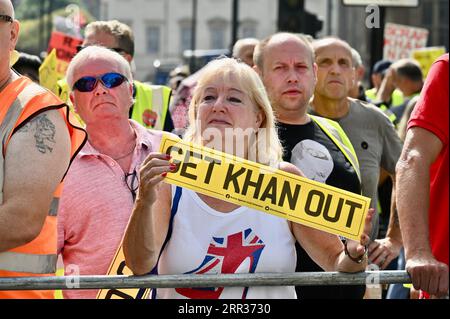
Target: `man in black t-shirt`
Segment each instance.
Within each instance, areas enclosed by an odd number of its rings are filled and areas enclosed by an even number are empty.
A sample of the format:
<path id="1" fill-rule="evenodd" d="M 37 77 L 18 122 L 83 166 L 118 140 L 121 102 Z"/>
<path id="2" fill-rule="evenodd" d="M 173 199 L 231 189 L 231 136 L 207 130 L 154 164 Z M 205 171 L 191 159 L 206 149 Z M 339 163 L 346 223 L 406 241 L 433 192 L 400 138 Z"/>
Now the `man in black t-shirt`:
<path id="1" fill-rule="evenodd" d="M 339 146 L 330 137 L 330 130 L 320 118 L 313 118 L 306 113 L 309 101 L 313 93 L 317 77 L 313 50 L 307 38 L 289 33 L 278 33 L 263 40 L 255 49 L 254 55 L 255 69 L 262 78 L 278 120 L 279 136 L 285 149 L 284 160 L 288 161 L 299 167 L 308 178 L 359 194 L 361 190 L 359 175 L 359 168 L 351 156 L 352 146 L 348 146 L 351 150 L 345 155 L 341 149 L 345 149 L 343 141 L 340 136 L 333 135 Z M 300 299 L 324 299 L 363 298 L 366 286 L 300 286 L 295 288 Z M 307 254 L 301 246 L 297 244 L 297 264 L 296 271 L 323 271 Z"/>

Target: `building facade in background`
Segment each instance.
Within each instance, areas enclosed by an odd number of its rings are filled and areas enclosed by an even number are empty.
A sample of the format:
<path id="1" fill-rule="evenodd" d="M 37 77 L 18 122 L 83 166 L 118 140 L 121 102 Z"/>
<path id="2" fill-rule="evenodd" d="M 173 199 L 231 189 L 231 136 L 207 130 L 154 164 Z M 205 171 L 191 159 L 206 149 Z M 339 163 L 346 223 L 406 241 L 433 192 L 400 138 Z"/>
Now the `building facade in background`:
<path id="1" fill-rule="evenodd" d="M 436 46 L 445 46 L 447 53 L 449 49 L 449 0 L 419 0 L 418 7 L 388 7 L 380 8 L 380 20 L 381 24 L 379 29 L 369 28 L 366 25 L 366 19 L 369 14 L 364 6 L 345 6 L 341 0 L 322 0 L 329 3 L 330 14 L 331 34 L 336 35 L 348 41 L 350 45 L 356 49 L 360 53 L 366 68 L 366 81 L 368 86 L 370 71 L 375 61 L 382 58 L 382 53 L 383 39 L 382 35 L 384 27 L 383 23 L 392 23 L 414 27 L 426 28 L 429 31 L 427 47 Z M 377 42 L 374 38 L 379 38 Z"/>
<path id="2" fill-rule="evenodd" d="M 135 33 L 136 50 L 135 59 L 136 69 L 135 73 L 137 78 L 143 80 L 152 80 L 154 73 L 154 63 L 156 59 L 161 63 L 177 64 L 182 62 L 182 54 L 184 50 L 189 50 L 191 46 L 193 0 L 101 0 L 99 18 L 103 20 L 116 19 L 130 25 Z M 232 0 L 197 0 L 196 49 L 226 49 L 231 47 L 232 17 Z M 239 6 L 239 21 L 238 38 L 247 37 L 262 38 L 276 31 L 277 15 L 277 1 L 269 0 L 241 0 Z"/>
<path id="3" fill-rule="evenodd" d="M 193 13 L 193 0 L 100 0 L 100 5 L 98 18 L 104 20 L 117 19 L 130 25 L 134 29 L 136 39 L 135 72 L 138 79 L 152 81 L 155 73 L 154 62 L 171 64 L 175 65 L 182 62 L 182 52 L 191 48 Z M 366 24 L 367 13 L 365 6 L 345 6 L 342 0 L 287 0 L 301 7 L 322 21 L 322 28 L 316 35 L 320 37 L 330 35 L 344 39 L 360 52 L 367 69 L 366 82 L 368 82 L 369 74 L 372 65 L 382 51 L 382 37 L 378 42 L 373 39 L 382 32 L 383 24 L 378 29 L 368 28 Z M 412 8 L 385 7 L 381 11 L 380 22 L 388 22 L 426 28 L 430 31 L 427 46 L 445 46 L 448 52 L 448 14 L 448 0 L 419 0 L 419 6 Z M 197 0 L 196 49 L 228 49 L 232 44 L 232 0 Z M 239 21 L 238 38 L 249 37 L 263 38 L 277 31 L 279 1 L 271 0 L 239 0 L 238 21 Z"/>

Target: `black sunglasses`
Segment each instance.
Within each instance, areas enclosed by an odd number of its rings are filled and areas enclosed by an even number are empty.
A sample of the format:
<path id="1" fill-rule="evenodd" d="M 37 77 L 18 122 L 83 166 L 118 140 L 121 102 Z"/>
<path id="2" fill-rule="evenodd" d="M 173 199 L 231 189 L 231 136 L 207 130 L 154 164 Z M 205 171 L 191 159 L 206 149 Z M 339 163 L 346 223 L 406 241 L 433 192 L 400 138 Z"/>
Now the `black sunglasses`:
<path id="1" fill-rule="evenodd" d="M 120 54 L 123 53 L 127 53 L 126 51 L 120 48 L 107 48 Z M 84 49 L 88 47 L 88 46 L 79 45 L 76 47 L 77 53 L 78 53 Z"/>
<path id="2" fill-rule="evenodd" d="M 74 83 L 73 90 L 77 90 L 80 92 L 90 92 L 94 90 L 99 80 L 103 86 L 109 89 L 114 88 L 120 86 L 124 82 L 129 80 L 123 75 L 118 73 L 112 73 L 106 73 L 97 77 L 93 76 L 85 76 L 79 79 Z"/>
<path id="3" fill-rule="evenodd" d="M 11 22 L 11 23 L 13 22 L 13 18 L 10 16 L 1 14 L 0 16 L 0 20 L 2 20 L 6 22 Z"/>

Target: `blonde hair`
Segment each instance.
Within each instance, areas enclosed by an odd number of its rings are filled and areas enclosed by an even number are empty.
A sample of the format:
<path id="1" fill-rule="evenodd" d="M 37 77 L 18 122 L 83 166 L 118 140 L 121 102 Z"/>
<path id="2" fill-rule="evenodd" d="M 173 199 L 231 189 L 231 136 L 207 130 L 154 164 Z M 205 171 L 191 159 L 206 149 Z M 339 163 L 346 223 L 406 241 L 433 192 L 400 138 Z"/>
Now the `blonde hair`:
<path id="1" fill-rule="evenodd" d="M 232 56 L 235 58 L 241 58 L 241 52 L 243 48 L 247 46 L 251 46 L 255 47 L 259 42 L 259 40 L 255 38 L 245 38 L 237 40 L 233 47 L 232 52 Z"/>
<path id="2" fill-rule="evenodd" d="M 275 118 L 264 86 L 258 74 L 250 67 L 246 64 L 231 58 L 220 58 L 210 62 L 202 69 L 200 77 L 194 91 L 188 112 L 190 124 L 184 136 L 185 141 L 197 143 L 201 143 L 201 133 L 197 122 L 198 108 L 204 91 L 208 84 L 218 78 L 230 83 L 236 83 L 244 92 L 248 94 L 249 98 L 262 113 L 264 118 L 257 132 L 253 143 L 249 146 L 249 150 L 257 154 L 256 159 L 250 159 L 262 164 L 274 166 L 281 162 L 283 150 L 277 134 L 275 123 Z"/>

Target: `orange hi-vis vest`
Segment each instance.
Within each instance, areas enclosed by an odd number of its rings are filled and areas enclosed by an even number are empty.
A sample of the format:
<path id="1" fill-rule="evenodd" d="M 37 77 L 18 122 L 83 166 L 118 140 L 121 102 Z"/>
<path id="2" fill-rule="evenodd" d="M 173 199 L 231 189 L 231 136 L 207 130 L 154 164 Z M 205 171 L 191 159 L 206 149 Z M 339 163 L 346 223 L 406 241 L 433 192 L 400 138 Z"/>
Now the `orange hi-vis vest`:
<path id="1" fill-rule="evenodd" d="M 2 143 L 2 153 L 0 157 L 0 205 L 3 201 L 4 167 L 4 161 L 7 148 L 11 136 L 34 116 L 48 110 L 58 110 L 65 121 L 71 138 L 71 162 L 86 141 L 86 132 L 78 126 L 78 121 L 74 118 L 67 105 L 49 91 L 36 84 L 26 77 L 21 77 L 8 85 L 0 94 L 0 136 Z M 59 199 L 63 185 L 62 181 L 57 187 L 46 219 L 39 235 L 29 243 L 0 253 L 0 277 L 50 276 L 55 276 L 57 256 L 57 215 Z M 0 291 L 0 298 L 54 298 L 54 291 L 44 290 L 14 290 L 9 291 Z"/>

